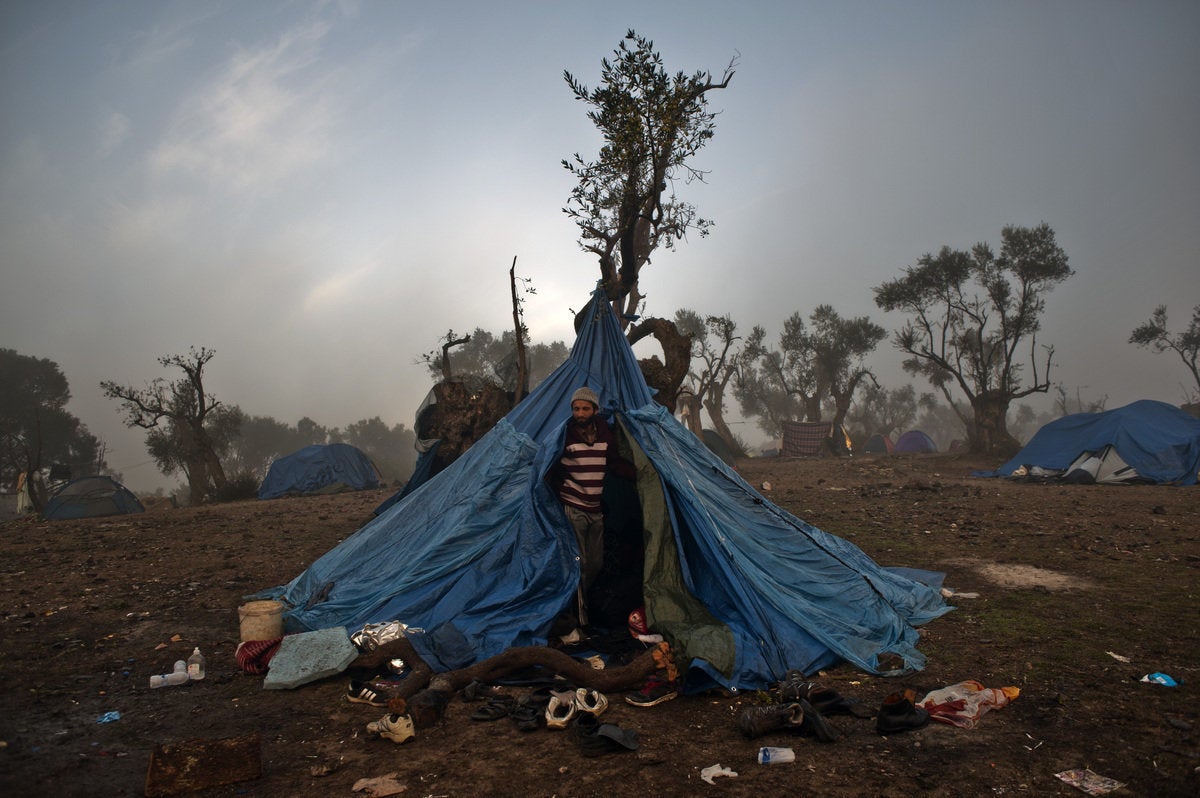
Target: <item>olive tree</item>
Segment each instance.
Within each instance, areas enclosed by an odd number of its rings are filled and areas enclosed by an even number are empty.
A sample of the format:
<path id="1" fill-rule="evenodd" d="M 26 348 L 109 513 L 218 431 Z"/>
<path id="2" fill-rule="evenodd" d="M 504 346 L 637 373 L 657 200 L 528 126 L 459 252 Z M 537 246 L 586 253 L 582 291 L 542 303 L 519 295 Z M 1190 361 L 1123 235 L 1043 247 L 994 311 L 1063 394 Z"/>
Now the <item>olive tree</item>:
<path id="1" fill-rule="evenodd" d="M 959 413 L 951 392 L 956 386 L 971 406 L 971 414 L 959 416 L 967 428 L 970 449 L 980 453 L 1003 453 L 1016 450 L 1018 443 L 1007 431 L 1007 411 L 1013 400 L 1049 390 L 1054 347 L 1037 345 L 1046 294 L 1073 274 L 1051 228 L 1043 222 L 1035 227 L 1004 226 L 998 255 L 985 243 L 976 244 L 969 252 L 943 246 L 937 254 L 925 254 L 900 277 L 874 288 L 876 304 L 886 311 L 900 311 L 911 316 L 894 335 L 894 346 L 910 356 L 902 364 L 908 373 L 926 378 Z"/>

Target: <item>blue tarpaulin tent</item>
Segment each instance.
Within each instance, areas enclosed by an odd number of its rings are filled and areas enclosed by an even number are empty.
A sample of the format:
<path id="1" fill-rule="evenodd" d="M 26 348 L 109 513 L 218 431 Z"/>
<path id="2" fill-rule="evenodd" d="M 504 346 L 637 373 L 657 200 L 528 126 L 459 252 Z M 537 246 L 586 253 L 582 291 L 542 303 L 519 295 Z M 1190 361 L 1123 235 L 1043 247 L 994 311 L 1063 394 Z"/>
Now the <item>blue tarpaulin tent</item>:
<path id="1" fill-rule="evenodd" d="M 1169 404 L 1152 400 L 1140 400 L 1122 407 L 1102 412 L 1071 414 L 1044 425 L 1020 452 L 994 472 L 982 472 L 979 476 L 1011 476 L 1024 467 L 1026 473 L 1034 467 L 1049 472 L 1066 472 L 1085 454 L 1100 455 L 1108 446 L 1117 452 L 1123 463 L 1134 470 L 1139 481 L 1185 485 L 1197 485 L 1197 474 L 1200 469 L 1200 420 Z"/>
<path id="2" fill-rule="evenodd" d="M 368 457 L 360 450 L 349 444 L 309 445 L 290 455 L 274 460 L 259 489 L 258 499 L 270 499 L 292 494 L 303 494 L 343 490 L 361 490 L 378 488 L 380 484 L 378 471 Z"/>
<path id="3" fill-rule="evenodd" d="M 637 488 L 644 555 L 641 592 L 649 625 L 667 638 L 694 685 L 702 683 L 747 689 L 767 686 L 795 667 L 809 674 L 844 659 L 871 673 L 890 669 L 880 656 L 897 655 L 905 664 L 894 672 L 922 668 L 916 626 L 949 611 L 937 587 L 881 567 L 853 544 L 821 531 L 768 502 L 654 400 L 608 302 L 597 291 L 568 360 L 458 460 L 357 531 L 288 584 L 259 594 L 285 602 L 285 629 L 299 631 L 398 620 L 424 631 L 409 636 L 417 652 L 437 671 L 459 668 L 517 646 L 544 645 L 555 618 L 574 598 L 579 572 L 575 536 L 545 478 L 560 454 L 572 392 L 584 384 L 595 390 L 638 469 Z"/>

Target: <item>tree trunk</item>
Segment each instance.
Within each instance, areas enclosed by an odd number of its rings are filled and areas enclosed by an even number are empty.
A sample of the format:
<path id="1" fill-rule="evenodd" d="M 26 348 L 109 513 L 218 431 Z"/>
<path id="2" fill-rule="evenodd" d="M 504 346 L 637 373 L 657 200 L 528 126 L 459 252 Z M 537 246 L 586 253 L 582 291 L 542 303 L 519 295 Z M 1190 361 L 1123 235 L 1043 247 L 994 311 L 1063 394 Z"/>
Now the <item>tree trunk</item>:
<path id="1" fill-rule="evenodd" d="M 1007 413 L 1011 399 L 1008 395 L 996 392 L 986 392 L 977 395 L 972 399 L 973 419 L 968 433 L 970 450 L 974 453 L 1004 456 L 1010 456 L 1020 449 L 1020 444 L 1007 430 Z"/>
<path id="2" fill-rule="evenodd" d="M 671 413 L 675 412 L 680 388 L 690 368 L 692 337 L 681 333 L 672 321 L 659 318 L 650 318 L 630 327 L 628 340 L 631 346 L 648 335 L 653 335 L 662 348 L 665 362 L 659 361 L 656 356 L 638 361 L 648 385 L 656 391 L 654 399 Z"/>
<path id="3" fill-rule="evenodd" d="M 734 437 L 723 418 L 723 404 L 720 393 L 714 390 L 710 390 L 708 399 L 705 403 L 705 408 L 709 415 L 714 430 L 738 457 L 744 457 L 746 453 Z"/>

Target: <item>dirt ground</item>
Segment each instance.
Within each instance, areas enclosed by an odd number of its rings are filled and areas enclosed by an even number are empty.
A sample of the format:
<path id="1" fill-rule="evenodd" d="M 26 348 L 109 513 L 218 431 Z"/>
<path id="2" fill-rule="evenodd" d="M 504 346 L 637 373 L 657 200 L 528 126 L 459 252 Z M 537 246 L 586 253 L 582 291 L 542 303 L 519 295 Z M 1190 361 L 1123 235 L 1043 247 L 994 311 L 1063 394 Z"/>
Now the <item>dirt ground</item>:
<path id="1" fill-rule="evenodd" d="M 735 730 L 735 717 L 757 696 L 686 696 L 650 709 L 628 706 L 616 694 L 604 719 L 639 732 L 640 750 L 586 759 L 565 733 L 543 729 L 523 734 L 507 719 L 486 724 L 468 719 L 475 706 L 455 698 L 441 723 L 401 746 L 364 733 L 383 710 L 346 702 L 344 674 L 292 690 L 263 690 L 262 677 L 242 673 L 233 657 L 239 634 L 237 608 L 247 594 L 288 581 L 361 525 L 388 490 L 147 512 L 143 515 L 66 522 L 10 521 L 0 525 L 0 794 L 15 796 L 142 796 L 155 745 L 260 735 L 262 777 L 203 790 L 200 796 L 361 796 L 354 783 L 394 772 L 406 796 L 539 796 L 746 795 L 885 796 L 1084 795 L 1053 774 L 1083 767 L 1127 785 L 1114 795 L 1200 796 L 1198 593 L 1200 589 L 1200 488 L 1051 486 L 969 477 L 971 470 L 997 465 L 951 454 L 809 460 L 777 458 L 741 462 L 741 475 L 780 505 L 821 528 L 855 542 L 880 563 L 943 570 L 949 588 L 977 594 L 922 630 L 927 669 L 909 677 L 883 680 L 843 665 L 812 677 L 875 708 L 888 693 L 906 687 L 922 693 L 968 679 L 1022 690 L 1016 702 L 987 714 L 973 731 L 939 725 L 881 738 L 870 720 L 833 718 L 843 737 L 831 745 L 784 733 L 747 741 Z M 151 690 L 147 682 L 196 647 L 207 655 L 208 675 L 203 682 Z M 760 766 L 754 756 L 761 745 L 793 746 L 795 763 Z M 1182 683 L 1174 688 L 1137 681 L 1149 672 L 1165 672 Z M 719 763 L 739 774 L 704 783 L 700 770 Z"/>

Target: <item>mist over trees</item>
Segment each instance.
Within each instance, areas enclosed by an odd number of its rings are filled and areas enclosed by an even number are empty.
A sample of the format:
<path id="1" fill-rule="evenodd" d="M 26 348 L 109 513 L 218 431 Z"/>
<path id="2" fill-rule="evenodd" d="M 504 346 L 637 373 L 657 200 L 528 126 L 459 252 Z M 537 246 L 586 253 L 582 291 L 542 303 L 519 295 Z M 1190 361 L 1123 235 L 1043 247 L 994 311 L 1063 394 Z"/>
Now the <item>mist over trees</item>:
<path id="1" fill-rule="evenodd" d="M 937 255 L 925 254 L 900 277 L 874 289 L 876 304 L 885 311 L 902 311 L 911 317 L 894 335 L 894 346 L 911 356 L 902 363 L 908 373 L 925 378 L 954 407 L 952 387 L 956 387 L 971 405 L 971 416 L 963 416 L 972 452 L 1000 454 L 1015 451 L 1019 444 L 1007 431 L 1007 412 L 1013 400 L 1049 390 L 1054 347 L 1042 345 L 1040 358 L 1037 338 L 1048 292 L 1072 275 L 1066 253 L 1058 246 L 1053 229 L 1044 223 L 1034 227 L 1004 226 L 998 256 L 987 243 L 976 244 L 969 252 L 943 247 Z"/>
<path id="2" fill-rule="evenodd" d="M 313 444 L 348 443 L 362 450 L 375 464 L 385 479 L 398 480 L 410 475 L 415 461 L 415 434 L 401 423 L 389 427 L 378 417 L 356 421 L 344 429 L 328 428 L 305 416 L 292 426 L 268 416 L 248 416 L 239 406 L 226 404 L 204 389 L 205 370 L 216 354 L 213 350 L 191 348 L 188 354 L 159 357 L 160 366 L 182 370 L 185 375 L 172 381 L 159 377 L 140 388 L 107 381 L 100 383 L 105 396 L 120 401 L 127 426 L 146 429 L 146 447 L 163 475 L 182 474 L 188 485 L 188 503 L 195 505 L 205 502 L 252 498 L 273 460 Z"/>
<path id="3" fill-rule="evenodd" d="M 1178 332 L 1168 331 L 1167 305 L 1160 305 L 1154 311 L 1149 320 L 1132 331 L 1129 342 L 1159 354 L 1172 350 L 1177 355 L 1192 378 L 1192 384 L 1185 389 L 1188 402 L 1200 402 L 1200 366 L 1197 361 L 1200 357 L 1200 305 L 1194 306 L 1190 322 L 1186 328 Z"/>
<path id="4" fill-rule="evenodd" d="M 147 429 L 146 446 L 163 474 L 183 473 L 189 485 L 189 502 L 199 504 L 225 488 L 227 478 L 218 452 L 237 435 L 240 415 L 226 407 L 204 388 L 204 369 L 216 353 L 204 346 L 197 350 L 193 346 L 186 355 L 171 355 L 158 358 L 161 367 L 182 370 L 183 376 L 170 381 L 158 377 L 141 388 L 104 381 L 100 386 L 105 396 L 120 402 L 126 427 Z"/>
<path id="5" fill-rule="evenodd" d="M 100 442 L 77 417 L 65 409 L 71 395 L 67 378 L 55 361 L 23 355 L 11 349 L 0 349 L 0 485 L 15 490 L 19 474 L 24 474 L 32 487 L 30 494 L 36 509 L 40 510 L 46 497 L 39 491 L 40 481 L 34 477 L 53 464 L 65 465 L 74 477 L 98 474 L 106 467 Z"/>
<path id="6" fill-rule="evenodd" d="M 856 392 L 874 376 L 866 364 L 866 358 L 886 336 L 886 331 L 865 317 L 843 318 L 830 304 L 817 305 L 810 315 L 808 325 L 798 310 L 785 320 L 776 346 L 767 345 L 765 330 L 759 325 L 753 329 L 745 344 L 745 356 L 734 391 L 744 413 L 757 418 L 761 429 L 774 438 L 781 434 L 783 421 L 795 420 L 816 421 L 831 420 L 835 426 L 844 424 Z M 832 419 L 825 419 L 826 407 L 831 409 Z"/>

